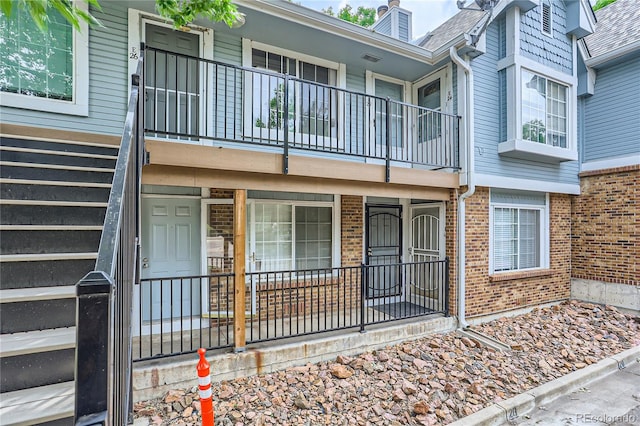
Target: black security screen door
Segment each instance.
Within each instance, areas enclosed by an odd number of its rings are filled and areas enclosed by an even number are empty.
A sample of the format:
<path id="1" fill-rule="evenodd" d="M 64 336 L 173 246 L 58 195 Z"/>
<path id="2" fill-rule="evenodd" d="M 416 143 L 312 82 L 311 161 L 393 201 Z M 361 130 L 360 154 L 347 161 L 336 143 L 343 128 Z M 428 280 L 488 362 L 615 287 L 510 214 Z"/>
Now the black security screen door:
<path id="1" fill-rule="evenodd" d="M 402 207 L 395 205 L 368 205 L 366 207 L 366 254 L 365 263 L 373 267 L 368 269 L 366 298 L 375 298 L 399 296 L 402 290 L 400 269 L 398 265 L 401 261 L 402 245 Z"/>

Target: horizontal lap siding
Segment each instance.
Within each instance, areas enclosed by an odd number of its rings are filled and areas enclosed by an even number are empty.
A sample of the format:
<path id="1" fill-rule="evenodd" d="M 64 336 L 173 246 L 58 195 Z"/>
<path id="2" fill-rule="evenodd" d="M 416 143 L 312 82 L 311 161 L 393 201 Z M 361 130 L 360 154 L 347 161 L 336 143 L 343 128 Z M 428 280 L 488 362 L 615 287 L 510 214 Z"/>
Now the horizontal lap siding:
<path id="1" fill-rule="evenodd" d="M 118 135 L 122 133 L 126 111 L 129 80 L 127 68 L 127 8 L 116 3 L 103 2 L 101 11 L 91 10 L 95 16 L 105 27 L 94 27 L 89 30 L 89 117 L 84 117 L 0 106 L 0 113 L 3 122 L 23 125 L 106 134 Z"/>
<path id="2" fill-rule="evenodd" d="M 640 57 L 632 60 L 598 71 L 596 81 L 594 95 L 584 99 L 584 162 L 640 153 Z"/>

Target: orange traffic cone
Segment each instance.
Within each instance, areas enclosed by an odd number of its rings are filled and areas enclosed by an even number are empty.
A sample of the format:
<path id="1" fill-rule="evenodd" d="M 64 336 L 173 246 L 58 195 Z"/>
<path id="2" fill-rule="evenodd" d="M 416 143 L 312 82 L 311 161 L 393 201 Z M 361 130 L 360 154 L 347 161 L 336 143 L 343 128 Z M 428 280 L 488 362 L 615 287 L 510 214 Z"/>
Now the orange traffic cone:
<path id="1" fill-rule="evenodd" d="M 201 406 L 202 422 L 202 426 L 214 426 L 214 412 L 212 400 L 212 395 L 210 371 L 210 366 L 205 357 L 206 350 L 203 348 L 199 348 L 198 353 L 200 358 L 196 368 L 198 376 L 199 394 Z"/>

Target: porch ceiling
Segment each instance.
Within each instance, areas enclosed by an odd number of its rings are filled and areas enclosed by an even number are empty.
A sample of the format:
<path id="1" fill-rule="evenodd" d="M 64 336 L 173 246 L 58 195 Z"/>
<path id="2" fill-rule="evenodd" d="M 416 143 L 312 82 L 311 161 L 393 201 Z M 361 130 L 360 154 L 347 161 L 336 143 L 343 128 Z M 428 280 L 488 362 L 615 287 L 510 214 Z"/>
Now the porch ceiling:
<path id="1" fill-rule="evenodd" d="M 216 32 L 228 33 L 285 49 L 345 64 L 350 69 L 368 70 L 408 81 L 415 81 L 437 69 L 438 64 L 434 64 L 431 52 L 417 46 L 411 45 L 340 20 L 336 18 L 331 18 L 324 14 L 289 2 L 237 1 L 240 11 L 246 15 L 246 24 L 239 28 L 231 29 L 224 24 L 201 20 L 194 22 L 199 26 L 213 28 Z M 131 1 L 128 6 L 153 13 L 153 1 Z M 366 54 L 379 58 L 378 62 L 372 62 L 362 58 Z M 436 61 L 441 62 L 443 58 L 439 57 Z"/>

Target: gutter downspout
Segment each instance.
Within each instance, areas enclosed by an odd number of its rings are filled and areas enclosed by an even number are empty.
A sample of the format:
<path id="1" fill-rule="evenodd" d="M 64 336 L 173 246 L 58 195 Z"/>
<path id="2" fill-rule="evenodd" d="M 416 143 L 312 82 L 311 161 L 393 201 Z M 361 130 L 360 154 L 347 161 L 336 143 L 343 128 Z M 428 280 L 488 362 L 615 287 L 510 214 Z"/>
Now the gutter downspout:
<path id="1" fill-rule="evenodd" d="M 458 54 L 455 47 L 453 45 L 450 49 L 450 56 L 454 63 L 462 68 L 467 76 L 466 81 L 466 100 L 465 104 L 466 108 L 465 115 L 466 119 L 467 151 L 467 191 L 459 196 L 458 201 L 458 233 L 458 250 L 459 254 L 458 259 L 458 321 L 460 330 L 470 326 L 466 321 L 465 312 L 466 305 L 465 301 L 466 283 L 465 278 L 466 247 L 465 200 L 475 193 L 475 183 L 473 179 L 475 163 L 474 158 L 475 147 L 474 132 L 474 106 L 473 101 L 474 87 L 473 72 L 468 62 L 463 60 Z"/>

